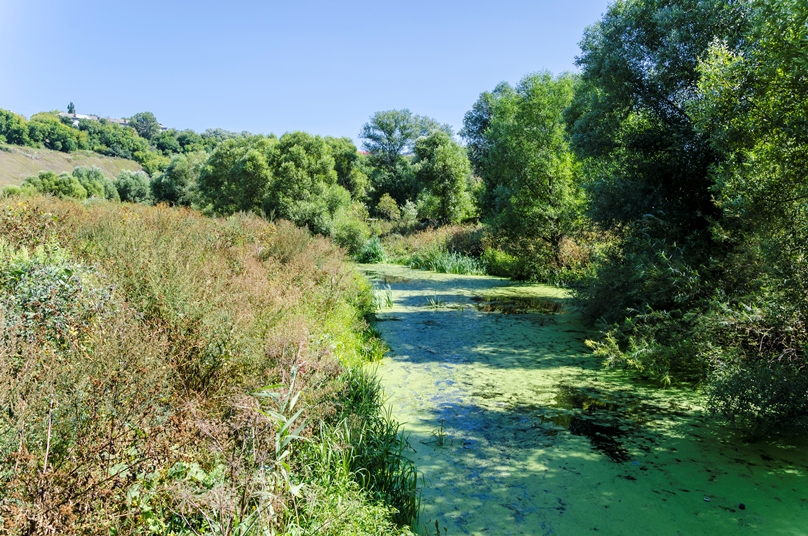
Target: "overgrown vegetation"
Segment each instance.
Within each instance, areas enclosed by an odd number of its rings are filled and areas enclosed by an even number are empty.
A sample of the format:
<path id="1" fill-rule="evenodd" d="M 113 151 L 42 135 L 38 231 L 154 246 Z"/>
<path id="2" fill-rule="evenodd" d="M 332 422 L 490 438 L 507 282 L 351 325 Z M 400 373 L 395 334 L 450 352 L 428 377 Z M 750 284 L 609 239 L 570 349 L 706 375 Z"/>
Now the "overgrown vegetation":
<path id="1" fill-rule="evenodd" d="M 597 354 L 664 383 L 684 380 L 705 383 L 711 410 L 753 435 L 801 429 L 808 419 L 806 336 L 805 208 L 806 144 L 804 129 L 808 91 L 803 70 L 808 61 L 808 8 L 802 2 L 757 0 L 739 2 L 635 0 L 615 3 L 601 21 L 587 31 L 582 46 L 580 86 L 568 115 L 574 149 L 591 176 L 587 187 L 594 224 L 614 235 L 614 245 L 598 264 L 597 273 L 583 293 L 589 318 L 603 320 L 609 325 L 605 341 L 592 343 Z"/>
<path id="2" fill-rule="evenodd" d="M 625 367 L 664 386 L 683 381 L 705 388 L 712 411 L 756 436 L 808 424 L 806 306 L 808 302 L 806 188 L 808 89 L 808 8 L 796 0 L 617 0 L 583 36 L 578 75 L 541 72 L 526 75 L 515 87 L 504 82 L 481 94 L 464 119 L 461 147 L 449 126 L 405 109 L 375 112 L 361 130 L 364 154 L 349 141 L 294 132 L 278 137 L 208 131 L 204 133 L 161 131 L 151 114 L 137 114 L 130 127 L 83 120 L 75 128 L 54 114 L 38 114 L 28 121 L 9 112 L 0 112 L 0 135 L 8 142 L 70 150 L 87 146 L 108 154 L 132 155 L 150 175 L 123 174 L 110 186 L 79 170 L 72 175 L 43 174 L 6 193 L 46 192 L 61 197 L 94 197 L 195 207 L 218 217 L 249 211 L 270 219 L 288 219 L 334 241 L 359 262 L 395 262 L 437 271 L 490 274 L 575 287 L 588 322 L 603 327 L 603 336 L 589 344 L 608 365 Z"/>
<path id="3" fill-rule="evenodd" d="M 371 291 L 333 246 L 286 222 L 271 223 L 246 215 L 214 220 L 187 210 L 101 202 L 84 203 L 39 197 L 11 197 L 0 204 L 0 371 L 2 419 L 0 430 L 0 512 L 4 532 L 15 534 L 75 533 L 158 534 L 375 534 L 404 532 L 418 510 L 414 468 L 401 454 L 408 447 L 395 422 L 383 412 L 377 382 L 362 366 L 382 354 L 381 343 L 368 332 L 362 317 L 372 305 Z"/>

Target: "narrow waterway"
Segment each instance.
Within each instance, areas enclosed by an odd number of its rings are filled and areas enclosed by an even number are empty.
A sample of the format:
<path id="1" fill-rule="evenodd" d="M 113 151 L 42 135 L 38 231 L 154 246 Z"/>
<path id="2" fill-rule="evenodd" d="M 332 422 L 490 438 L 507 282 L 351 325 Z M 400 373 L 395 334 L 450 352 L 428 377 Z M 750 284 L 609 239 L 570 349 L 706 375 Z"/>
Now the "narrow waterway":
<path id="1" fill-rule="evenodd" d="M 543 535 L 612 534 L 695 535 L 752 534 L 808 535 L 808 442 L 788 440 L 748 443 L 706 417 L 695 393 L 685 390 L 662 390 L 631 381 L 623 374 L 604 370 L 583 344 L 588 335 L 563 291 L 542 285 L 520 286 L 498 278 L 437 274 L 388 265 L 365 265 L 360 268 L 376 283 L 382 307 L 376 326 L 392 350 L 378 369 L 394 415 L 409 435 L 410 455 L 423 475 L 421 534 L 439 534 Z"/>

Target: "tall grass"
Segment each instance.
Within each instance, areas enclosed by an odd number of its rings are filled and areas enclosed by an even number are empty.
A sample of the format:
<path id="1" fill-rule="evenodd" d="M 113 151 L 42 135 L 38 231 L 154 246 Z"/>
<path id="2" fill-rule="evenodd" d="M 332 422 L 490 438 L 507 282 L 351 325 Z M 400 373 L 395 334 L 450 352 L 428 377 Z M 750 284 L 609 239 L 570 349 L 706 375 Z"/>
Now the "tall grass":
<path id="1" fill-rule="evenodd" d="M 441 273 L 482 275 L 486 273 L 484 262 L 480 261 L 482 231 L 480 227 L 446 226 L 438 228 L 425 230 L 405 236 L 393 235 L 385 238 L 384 246 L 388 259 L 397 264 L 403 264 L 413 268 L 433 271 Z"/>
<path id="2" fill-rule="evenodd" d="M 424 269 L 439 273 L 457 274 L 478 275 L 485 275 L 486 271 L 483 264 L 480 260 L 454 251 L 450 251 L 438 245 L 435 245 L 419 251 L 411 256 L 408 263 L 410 267 L 418 269 Z"/>
<path id="3" fill-rule="evenodd" d="M 100 202 L 87 204 L 44 198 L 11 198 L 0 200 L 0 412 L 0 518 L 4 532 L 24 534 L 114 533 L 119 534 L 273 534 L 277 533 L 380 534 L 407 532 L 396 525 L 412 519 L 413 467 L 400 478 L 367 478 L 373 468 L 407 463 L 384 445 L 401 441 L 397 424 L 384 416 L 378 394 L 358 388 L 355 369 L 384 351 L 362 319 L 374 304 L 370 287 L 354 273 L 338 249 L 286 222 L 274 224 L 240 214 L 227 220 L 206 218 L 192 211 Z"/>

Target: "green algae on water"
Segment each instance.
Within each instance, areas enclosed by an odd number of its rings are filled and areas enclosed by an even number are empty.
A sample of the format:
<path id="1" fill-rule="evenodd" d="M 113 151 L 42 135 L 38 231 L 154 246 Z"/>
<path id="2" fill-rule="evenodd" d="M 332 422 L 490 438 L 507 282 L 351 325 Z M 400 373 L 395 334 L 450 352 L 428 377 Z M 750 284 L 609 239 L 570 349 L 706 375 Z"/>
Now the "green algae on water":
<path id="1" fill-rule="evenodd" d="M 583 344 L 587 335 L 563 290 L 539 285 L 514 285 L 500 278 L 438 274 L 385 265 L 361 266 L 369 276 L 391 284 L 393 307 L 379 312 L 377 328 L 392 349 L 378 371 L 393 411 L 409 435 L 410 453 L 424 479 L 420 532 L 434 534 L 435 521 L 450 534 L 808 534 L 808 443 L 796 441 L 748 443 L 711 421 L 701 408 L 698 393 L 686 390 L 662 390 L 632 382 L 619 372 L 604 370 Z M 442 307 L 430 307 L 429 298 L 442 303 Z M 481 309 L 479 303 L 506 304 Z"/>

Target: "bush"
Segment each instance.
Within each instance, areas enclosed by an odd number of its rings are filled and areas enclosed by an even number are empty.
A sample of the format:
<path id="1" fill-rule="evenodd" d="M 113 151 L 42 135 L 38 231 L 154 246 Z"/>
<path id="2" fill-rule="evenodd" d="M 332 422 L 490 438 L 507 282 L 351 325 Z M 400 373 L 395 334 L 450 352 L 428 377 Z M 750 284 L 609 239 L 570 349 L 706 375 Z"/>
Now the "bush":
<path id="1" fill-rule="evenodd" d="M 335 225 L 333 237 L 334 241 L 341 247 L 347 250 L 350 255 L 356 257 L 364 247 L 370 237 L 370 230 L 366 223 L 356 218 L 346 216 L 339 219 Z"/>
<path id="2" fill-rule="evenodd" d="M 5 419 L 0 434 L 0 518 L 9 533 L 217 533 L 225 527 L 269 533 L 376 534 L 407 533 L 393 524 L 393 507 L 411 516 L 415 479 L 405 460 L 383 445 L 404 445 L 395 422 L 380 417 L 378 399 L 349 376 L 345 364 L 360 365 L 381 352 L 361 316 L 371 300 L 367 283 L 361 281 L 336 247 L 285 221 L 275 225 L 245 214 L 215 221 L 188 210 L 97 202 L 83 205 L 51 198 L 36 197 L 0 208 L 0 323 L 0 407 Z M 376 472 L 371 480 L 365 467 L 393 467 L 405 478 L 395 479 Z"/>
<path id="3" fill-rule="evenodd" d="M 699 315 L 695 330 L 701 341 L 699 355 L 709 367 L 707 387 L 709 409 L 723 419 L 756 437 L 783 430 L 803 431 L 808 423 L 808 328 L 805 321 L 805 312 L 798 302 L 788 302 L 775 292 L 768 290 L 748 296 L 734 305 L 727 303 L 726 297 L 718 296 L 711 301 L 706 311 Z"/>
<path id="4" fill-rule="evenodd" d="M 149 204 L 151 200 L 150 182 L 147 174 L 140 171 L 134 172 L 123 169 L 114 183 L 121 201 L 125 202 Z"/>
<path id="5" fill-rule="evenodd" d="M 484 266 L 488 274 L 503 277 L 514 278 L 519 274 L 518 263 L 518 259 L 514 256 L 495 248 L 489 247 L 482 252 L 481 261 Z"/>
<path id="6" fill-rule="evenodd" d="M 366 242 L 356 257 L 357 262 L 364 263 L 380 263 L 385 261 L 386 257 L 385 252 L 380 240 L 376 236 Z"/>
<path id="7" fill-rule="evenodd" d="M 64 173 L 57 175 L 52 172 L 44 171 L 35 177 L 27 177 L 23 184 L 23 189 L 30 188 L 40 193 L 53 195 L 61 198 L 66 197 L 77 199 L 86 199 L 88 196 L 88 192 L 77 178 L 71 175 Z"/>

